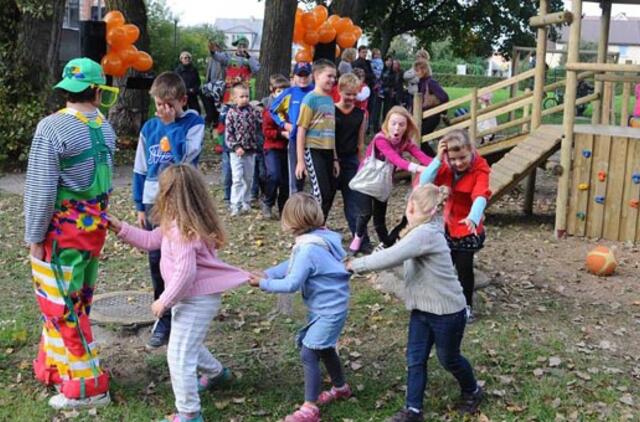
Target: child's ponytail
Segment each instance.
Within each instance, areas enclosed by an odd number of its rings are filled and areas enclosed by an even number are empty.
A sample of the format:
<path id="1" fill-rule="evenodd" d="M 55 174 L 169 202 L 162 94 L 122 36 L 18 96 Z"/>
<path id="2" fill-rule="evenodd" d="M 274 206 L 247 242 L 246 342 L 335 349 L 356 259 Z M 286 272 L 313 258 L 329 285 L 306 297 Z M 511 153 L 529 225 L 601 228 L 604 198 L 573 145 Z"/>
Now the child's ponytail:
<path id="1" fill-rule="evenodd" d="M 407 226 L 400 234 L 400 237 L 403 237 L 416 227 L 429 222 L 437 215 L 441 213 L 448 198 L 451 190 L 446 186 L 436 186 L 432 184 L 425 184 L 414 189 L 408 200 L 413 202 L 423 216 L 419 221 L 412 225 Z"/>

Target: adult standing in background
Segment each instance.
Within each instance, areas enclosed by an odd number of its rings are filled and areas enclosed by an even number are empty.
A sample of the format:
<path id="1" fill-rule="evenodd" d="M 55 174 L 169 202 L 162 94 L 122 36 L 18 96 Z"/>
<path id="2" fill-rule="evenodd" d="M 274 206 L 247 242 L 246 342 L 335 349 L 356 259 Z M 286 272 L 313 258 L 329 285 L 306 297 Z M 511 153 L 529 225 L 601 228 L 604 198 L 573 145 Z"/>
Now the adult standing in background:
<path id="1" fill-rule="evenodd" d="M 200 106 L 198 100 L 198 94 L 200 90 L 201 80 L 198 71 L 192 63 L 192 57 L 191 53 L 187 51 L 183 51 L 180 55 L 180 64 L 176 67 L 175 71 L 184 81 L 187 91 L 187 108 L 192 109 L 201 114 Z"/>
<path id="2" fill-rule="evenodd" d="M 420 59 L 415 62 L 413 67 L 416 75 L 419 79 L 418 92 L 422 94 L 422 112 L 426 111 L 449 101 L 448 95 L 435 79 L 432 78 L 431 67 L 425 59 Z M 442 112 L 422 119 L 421 135 L 423 136 L 431 133 L 436 129 L 440 122 Z M 422 142 L 421 147 L 422 151 L 431 157 L 435 156 L 435 151 L 429 146 L 428 142 Z"/>
<path id="3" fill-rule="evenodd" d="M 209 59 L 208 57 L 205 81 L 205 86 L 212 88 L 207 92 L 203 92 L 202 98 L 206 113 L 206 117 L 205 121 L 207 125 L 217 126 L 219 122 L 219 110 L 216 102 L 219 104 L 223 93 L 219 91 L 217 102 L 213 90 L 216 85 L 219 87 L 224 84 L 226 71 L 226 67 L 229 61 L 229 55 L 223 49 L 223 47 L 214 40 L 209 40 L 208 46 L 210 53 Z"/>
<path id="4" fill-rule="evenodd" d="M 237 82 L 242 82 L 249 90 L 250 86 L 250 80 L 253 74 L 259 71 L 260 67 L 259 61 L 248 53 L 249 41 L 246 37 L 242 36 L 235 40 L 232 44 L 237 50 L 230 56 L 226 71 L 226 89 L 223 101 L 225 103 L 229 102 L 230 91 L 230 87 Z"/>
<path id="5" fill-rule="evenodd" d="M 413 67 L 412 67 L 406 71 L 403 76 L 405 82 L 407 86 L 407 95 L 404 99 L 404 103 L 406 108 L 410 111 L 412 111 L 413 101 L 413 97 L 418 91 L 419 76 L 418 78 Z M 415 57 L 415 61 L 422 59 L 428 62 L 430 61 L 430 55 L 425 49 L 421 49 L 416 52 Z"/>
<path id="6" fill-rule="evenodd" d="M 346 48 L 342 53 L 340 62 L 338 65 L 338 74 L 341 75 L 354 72 L 353 71 L 352 63 L 356 60 L 357 52 L 355 48 Z"/>
<path id="7" fill-rule="evenodd" d="M 402 93 L 402 76 L 396 71 L 394 71 L 394 61 L 392 55 L 387 55 L 384 64 L 382 75 L 383 101 L 382 117 L 386 116 L 390 109 L 394 106 L 400 104 L 399 99 Z"/>

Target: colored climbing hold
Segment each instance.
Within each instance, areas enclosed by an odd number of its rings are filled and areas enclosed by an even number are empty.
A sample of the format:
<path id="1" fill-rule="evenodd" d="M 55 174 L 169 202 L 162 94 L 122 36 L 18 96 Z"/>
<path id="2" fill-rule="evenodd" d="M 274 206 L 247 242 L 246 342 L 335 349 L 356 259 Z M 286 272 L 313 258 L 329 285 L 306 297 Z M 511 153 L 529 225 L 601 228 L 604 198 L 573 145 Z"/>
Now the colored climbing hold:
<path id="1" fill-rule="evenodd" d="M 604 196 L 597 196 L 594 198 L 596 203 L 600 204 L 604 204 L 605 198 Z"/>
<path id="2" fill-rule="evenodd" d="M 577 218 L 584 221 L 586 217 L 586 214 L 585 213 L 580 211 L 581 212 L 577 212 L 576 215 Z"/>
<path id="3" fill-rule="evenodd" d="M 586 183 L 581 183 L 578 185 L 578 189 L 581 190 L 587 190 L 589 187 L 590 186 Z"/>
<path id="4" fill-rule="evenodd" d="M 636 172 L 635 171 L 632 175 L 632 180 L 634 184 L 640 184 L 640 173 Z"/>
<path id="5" fill-rule="evenodd" d="M 591 151 L 587 149 L 583 149 L 582 152 L 583 157 L 588 159 L 589 158 L 591 157 L 592 153 Z"/>
<path id="6" fill-rule="evenodd" d="M 606 172 L 604 171 L 599 171 L 597 174 L 597 176 L 600 182 L 604 182 L 606 179 Z"/>
<path id="7" fill-rule="evenodd" d="M 636 208 L 636 209 L 640 208 L 640 200 L 636 199 L 632 199 L 629 204 L 632 208 Z"/>

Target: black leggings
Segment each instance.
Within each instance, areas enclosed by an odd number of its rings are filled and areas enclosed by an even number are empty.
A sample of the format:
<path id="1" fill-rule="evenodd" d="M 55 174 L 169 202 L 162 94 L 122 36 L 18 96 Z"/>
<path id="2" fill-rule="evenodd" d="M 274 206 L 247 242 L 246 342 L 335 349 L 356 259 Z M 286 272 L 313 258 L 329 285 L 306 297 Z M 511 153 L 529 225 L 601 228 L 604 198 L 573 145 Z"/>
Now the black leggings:
<path id="1" fill-rule="evenodd" d="M 458 278 L 463 289 L 463 291 L 466 301 L 468 307 L 473 307 L 473 294 L 475 282 L 473 269 L 473 265 L 475 250 L 452 250 L 451 253 L 452 260 L 458 274 Z"/>
<path id="2" fill-rule="evenodd" d="M 388 231 L 386 225 L 386 218 L 387 202 L 382 202 L 368 195 L 357 192 L 357 199 L 358 211 L 356 221 L 356 235 L 362 237 L 365 235 L 367 226 L 370 219 L 373 217 L 373 225 L 379 240 L 381 242 L 385 245 L 385 247 L 389 246 Z"/>
<path id="3" fill-rule="evenodd" d="M 345 380 L 340 360 L 335 348 L 329 348 L 316 350 L 307 348 L 306 346 L 302 346 L 300 354 L 303 364 L 305 384 L 305 401 L 316 402 L 319 396 L 321 385 L 321 376 L 319 362 L 321 359 L 328 372 L 334 387 L 339 388 L 344 386 Z"/>
<path id="4" fill-rule="evenodd" d="M 316 149 L 306 148 L 304 154 L 305 164 L 311 185 L 313 195 L 321 205 L 325 221 L 327 220 L 336 192 L 337 181 L 333 174 L 334 168 L 333 150 Z"/>

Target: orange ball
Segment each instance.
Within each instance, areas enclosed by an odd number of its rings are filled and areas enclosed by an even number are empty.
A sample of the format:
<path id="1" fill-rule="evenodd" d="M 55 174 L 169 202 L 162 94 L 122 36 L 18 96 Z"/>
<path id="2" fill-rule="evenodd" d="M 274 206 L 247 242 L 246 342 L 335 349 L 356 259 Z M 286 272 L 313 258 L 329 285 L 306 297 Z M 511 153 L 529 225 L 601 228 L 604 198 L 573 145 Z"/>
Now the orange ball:
<path id="1" fill-rule="evenodd" d="M 614 273 L 617 266 L 617 262 L 613 253 L 610 249 L 604 246 L 598 246 L 587 254 L 586 261 L 585 263 L 587 270 L 593 274 L 600 276 L 608 276 Z"/>

